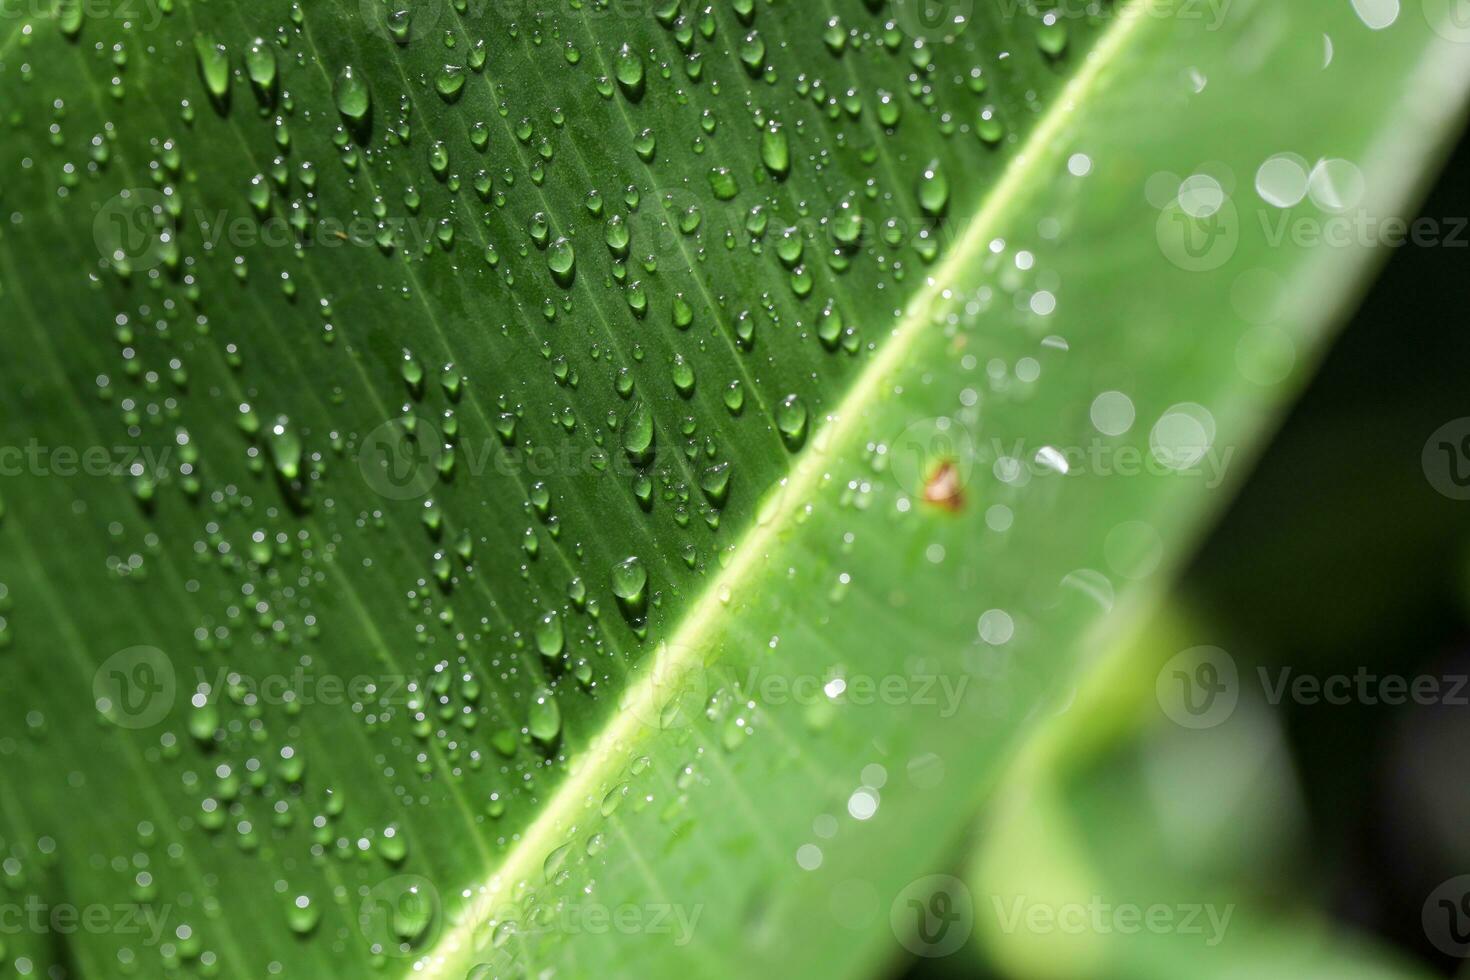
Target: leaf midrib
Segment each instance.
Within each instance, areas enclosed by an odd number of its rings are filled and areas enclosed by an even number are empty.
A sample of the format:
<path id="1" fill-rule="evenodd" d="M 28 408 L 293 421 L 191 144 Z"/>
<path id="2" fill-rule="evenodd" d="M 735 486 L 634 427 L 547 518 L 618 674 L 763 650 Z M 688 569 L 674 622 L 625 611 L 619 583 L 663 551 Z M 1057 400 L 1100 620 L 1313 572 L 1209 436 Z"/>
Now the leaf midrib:
<path id="1" fill-rule="evenodd" d="M 1060 155 L 1061 136 L 1074 114 L 1088 98 L 1095 97 L 1102 75 L 1150 19 L 1137 8 L 1147 0 L 1132 0 L 1116 9 L 1116 20 L 1102 34 L 1001 174 L 955 247 L 905 309 L 900 322 L 813 437 L 788 476 L 772 489 L 779 497 L 762 508 L 733 551 L 733 558 L 705 587 L 666 642 L 670 655 L 669 668 L 676 672 L 705 647 L 700 638 L 710 634 L 738 585 L 763 561 L 797 509 L 817 491 L 827 475 L 826 464 L 857 434 L 865 406 L 874 402 L 932 319 L 953 301 L 952 286 L 986 246 L 997 228 L 1034 188 L 1035 177 Z M 415 976 L 428 978 L 459 977 L 474 948 L 473 937 L 508 887 L 533 875 L 544 856 L 562 843 L 561 835 L 605 783 L 613 765 L 628 755 L 630 746 L 650 736 L 641 719 L 657 715 L 659 688 L 651 671 L 637 681 L 621 701 L 621 708 L 570 764 L 567 776 L 470 901 L 470 911 L 421 958 Z"/>

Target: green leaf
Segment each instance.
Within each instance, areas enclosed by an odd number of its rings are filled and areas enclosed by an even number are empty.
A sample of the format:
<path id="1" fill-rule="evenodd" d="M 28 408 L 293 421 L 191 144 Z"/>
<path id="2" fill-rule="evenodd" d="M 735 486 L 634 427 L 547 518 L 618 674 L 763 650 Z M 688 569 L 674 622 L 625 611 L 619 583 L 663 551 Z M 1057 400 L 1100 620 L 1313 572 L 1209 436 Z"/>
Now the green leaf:
<path id="1" fill-rule="evenodd" d="M 4 958 L 34 973 L 257 976 L 846 975 L 873 972 L 905 948 L 926 954 L 912 911 L 1009 753 L 1065 693 L 1094 643 L 1158 590 L 1368 270 L 1372 241 L 1314 248 L 1273 223 L 1398 214 L 1460 109 L 1468 58 L 1451 29 L 1392 3 L 1234 4 L 1205 18 L 1146 2 L 1075 8 L 958 3 L 956 22 L 913 0 L 498 4 L 226 3 L 172 0 L 154 5 L 64 5 L 10 20 L 0 51 L 6 134 L 0 260 L 4 482 L 0 487 L 0 884 L 7 907 L 92 909 L 96 928 L 37 925 L 5 938 Z M 1255 174 L 1273 156 L 1269 195 L 1312 192 L 1288 211 L 1262 203 Z"/>
<path id="2" fill-rule="evenodd" d="M 1157 693 L 1157 679 L 1173 675 L 1171 660 L 1203 636 L 1217 635 L 1218 625 L 1170 600 L 1090 669 L 1067 712 L 1048 721 L 1003 776 L 975 838 L 967 879 L 995 912 L 977 921 L 976 948 L 995 974 L 1043 977 L 1129 977 L 1321 975 L 1386 978 L 1428 975 L 1389 948 L 1314 910 L 1321 900 L 1309 876 L 1281 876 L 1280 870 L 1309 839 L 1281 720 L 1252 698 L 1241 698 L 1225 724 L 1204 727 L 1175 724 Z"/>

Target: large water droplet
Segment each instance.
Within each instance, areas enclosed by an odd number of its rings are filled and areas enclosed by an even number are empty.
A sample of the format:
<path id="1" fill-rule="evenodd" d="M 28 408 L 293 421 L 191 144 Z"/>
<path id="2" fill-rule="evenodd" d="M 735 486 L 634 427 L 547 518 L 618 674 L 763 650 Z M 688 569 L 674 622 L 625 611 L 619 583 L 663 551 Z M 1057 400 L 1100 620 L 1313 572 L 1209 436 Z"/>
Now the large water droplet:
<path id="1" fill-rule="evenodd" d="M 565 634 L 560 614 L 553 611 L 547 613 L 538 620 L 535 631 L 535 641 L 540 654 L 549 659 L 556 658 L 562 653 L 565 643 Z"/>
<path id="2" fill-rule="evenodd" d="M 561 729 L 562 721 L 560 709 L 553 692 L 546 688 L 542 688 L 533 697 L 529 713 L 528 728 L 532 736 L 543 743 L 548 743 L 556 739 Z"/>
<path id="3" fill-rule="evenodd" d="M 622 442 L 624 450 L 635 463 L 645 465 L 652 460 L 654 453 L 655 430 L 652 413 L 643 399 L 636 399 L 631 406 L 623 422 Z"/>
<path id="4" fill-rule="evenodd" d="M 370 107 L 370 91 L 366 83 L 350 64 L 343 67 L 336 77 L 334 88 L 335 103 L 339 112 L 348 120 L 355 124 L 363 122 L 367 117 Z"/>
<path id="5" fill-rule="evenodd" d="M 788 447 L 793 450 L 799 449 L 805 441 L 809 416 L 806 406 L 798 395 L 791 394 L 781 401 L 776 413 L 777 426 Z"/>

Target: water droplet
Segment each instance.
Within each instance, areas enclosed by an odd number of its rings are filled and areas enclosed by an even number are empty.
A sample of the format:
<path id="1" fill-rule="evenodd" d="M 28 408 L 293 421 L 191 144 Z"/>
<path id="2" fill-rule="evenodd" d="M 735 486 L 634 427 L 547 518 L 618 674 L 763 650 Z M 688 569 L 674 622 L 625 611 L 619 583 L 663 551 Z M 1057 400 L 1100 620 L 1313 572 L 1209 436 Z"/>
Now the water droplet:
<path id="1" fill-rule="evenodd" d="M 370 107 L 370 91 L 365 82 L 350 64 L 342 68 L 335 80 L 334 91 L 335 103 L 339 112 L 354 125 L 366 120 Z"/>
<path id="2" fill-rule="evenodd" d="M 277 417 L 267 431 L 267 444 L 277 472 L 286 480 L 296 480 L 300 473 L 300 464 L 303 450 L 301 439 L 285 415 Z"/>
<path id="3" fill-rule="evenodd" d="M 776 413 L 777 426 L 788 448 L 795 450 L 800 448 L 805 441 L 809 415 L 806 406 L 798 395 L 791 394 L 781 401 Z"/>
<path id="4" fill-rule="evenodd" d="M 608 220 L 605 227 L 604 239 L 610 251 L 619 258 L 625 258 L 629 252 L 631 235 L 626 221 L 622 215 L 613 215 Z"/>
<path id="5" fill-rule="evenodd" d="M 248 75 L 259 93 L 267 95 L 273 92 L 277 74 L 277 62 L 273 48 L 270 43 L 262 38 L 256 38 L 247 48 L 245 61 Z"/>
<path id="6" fill-rule="evenodd" d="M 615 73 L 619 84 L 627 97 L 635 102 L 642 97 L 645 84 L 645 70 L 642 56 L 629 44 L 625 43 L 619 49 L 616 60 Z"/>
<path id="7" fill-rule="evenodd" d="M 710 503 L 717 507 L 722 507 L 727 499 L 731 473 L 731 463 L 725 462 L 708 467 L 701 476 L 700 485 Z"/>
<path id="8" fill-rule="evenodd" d="M 682 354 L 676 354 L 673 359 L 672 372 L 672 381 L 677 391 L 686 398 L 693 394 L 696 379 L 693 367 Z"/>
<path id="9" fill-rule="evenodd" d="M 846 247 L 856 245 L 862 236 L 863 226 L 863 218 L 856 195 L 849 194 L 840 201 L 831 223 L 831 234 L 839 245 Z M 787 259 L 778 245 L 778 252 L 789 267 L 795 264 L 796 259 Z M 800 240 L 798 236 L 796 253 L 798 260 L 800 255 Z"/>
<path id="10" fill-rule="evenodd" d="M 391 865 L 399 865 L 406 859 L 408 850 L 408 840 L 399 827 L 395 825 L 388 825 L 382 832 L 378 848 L 379 855 Z"/>
<path id="11" fill-rule="evenodd" d="M 556 883 L 570 853 L 572 845 L 568 843 L 554 848 L 547 856 L 543 864 L 543 878 L 549 884 Z"/>
<path id="12" fill-rule="evenodd" d="M 551 246 L 548 252 L 547 261 L 548 267 L 557 283 L 564 287 L 569 287 L 575 279 L 575 264 L 576 260 L 574 248 L 570 241 L 563 237 L 556 240 Z"/>
<path id="13" fill-rule="evenodd" d="M 631 406 L 623 422 L 622 440 L 624 449 L 630 458 L 639 465 L 645 465 L 652 460 L 654 454 L 655 428 L 652 414 L 646 403 L 641 399 L 636 399 Z"/>
<path id="14" fill-rule="evenodd" d="M 458 100 L 467 78 L 463 66 L 445 65 L 435 79 L 435 89 L 447 103 Z"/>
<path id="15" fill-rule="evenodd" d="M 1039 48 L 1046 54 L 1054 58 L 1060 56 L 1066 49 L 1068 42 L 1068 29 L 1065 19 L 1056 11 L 1048 11 L 1042 15 L 1042 22 L 1037 32 L 1036 38 Z"/>
<path id="16" fill-rule="evenodd" d="M 421 396 L 423 391 L 424 371 L 422 363 L 408 350 L 404 350 L 400 368 L 400 372 L 411 393 L 417 398 Z"/>
<path id="17" fill-rule="evenodd" d="M 543 687 L 534 695 L 529 712 L 528 729 L 533 737 L 543 743 L 549 743 L 556 739 L 561 730 L 562 720 L 559 706 L 552 691 Z"/>
<path id="18" fill-rule="evenodd" d="M 56 15 L 58 19 L 58 26 L 65 37 L 73 40 L 78 37 L 83 27 L 85 15 L 85 5 L 83 0 L 61 0 Z"/>
<path id="19" fill-rule="evenodd" d="M 612 578 L 612 589 L 617 598 L 630 606 L 641 606 L 645 599 L 645 591 L 648 580 L 648 573 L 641 559 L 636 556 L 632 556 L 616 564 L 613 569 Z"/>
<path id="20" fill-rule="evenodd" d="M 994 106 L 988 106 L 981 109 L 977 119 L 976 132 L 982 141 L 991 145 L 998 144 L 1006 132 Z"/>
<path id="21" fill-rule="evenodd" d="M 944 212 L 948 204 L 950 193 L 949 181 L 941 169 L 938 161 L 933 161 L 923 169 L 918 186 L 918 198 L 921 208 L 931 216 L 939 216 Z"/>
<path id="22" fill-rule="evenodd" d="M 535 631 L 535 641 L 540 654 L 549 659 L 553 659 L 561 655 L 565 644 L 565 633 L 560 614 L 553 611 L 545 614 L 537 623 Z"/>
<path id="23" fill-rule="evenodd" d="M 229 93 L 230 83 L 230 71 L 228 49 L 211 35 L 202 34 L 195 37 L 195 47 L 201 76 L 210 95 L 217 102 L 224 100 Z"/>
<path id="24" fill-rule="evenodd" d="M 313 931 L 320 920 L 320 910 L 307 895 L 298 895 L 289 902 L 287 912 L 288 923 L 291 930 L 298 935 L 305 935 Z"/>
<path id="25" fill-rule="evenodd" d="M 741 380 L 735 379 L 730 382 L 724 393 L 724 402 L 728 410 L 735 415 L 741 414 L 744 404 L 744 388 Z"/>
<path id="26" fill-rule="evenodd" d="M 728 167 L 717 167 L 709 173 L 709 181 L 712 191 L 717 199 L 723 201 L 731 200 L 738 195 L 738 184 L 733 174 Z"/>
<path id="27" fill-rule="evenodd" d="M 785 131 L 779 124 L 772 122 L 762 131 L 761 148 L 762 161 L 768 170 L 779 179 L 786 177 L 790 171 L 790 152 L 789 141 Z"/>

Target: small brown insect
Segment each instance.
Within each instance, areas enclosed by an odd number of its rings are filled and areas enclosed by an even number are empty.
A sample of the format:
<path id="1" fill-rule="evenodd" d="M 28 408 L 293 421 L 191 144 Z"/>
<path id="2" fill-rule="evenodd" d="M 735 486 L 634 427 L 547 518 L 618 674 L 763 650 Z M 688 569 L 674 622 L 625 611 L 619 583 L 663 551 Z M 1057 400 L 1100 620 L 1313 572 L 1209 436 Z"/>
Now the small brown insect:
<path id="1" fill-rule="evenodd" d="M 962 475 L 959 469 L 952 460 L 942 459 L 935 466 L 925 484 L 923 498 L 925 502 L 956 513 L 962 510 L 965 504 Z"/>

